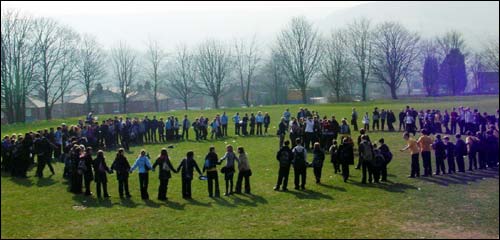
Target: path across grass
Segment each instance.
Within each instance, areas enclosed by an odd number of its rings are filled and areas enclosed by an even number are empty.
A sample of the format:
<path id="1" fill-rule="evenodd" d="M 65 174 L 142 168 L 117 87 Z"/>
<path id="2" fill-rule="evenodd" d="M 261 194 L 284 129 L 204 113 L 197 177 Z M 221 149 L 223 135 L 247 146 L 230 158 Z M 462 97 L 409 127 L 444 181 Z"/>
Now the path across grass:
<path id="1" fill-rule="evenodd" d="M 133 197 L 129 201 L 118 198 L 116 175 L 108 176 L 111 200 L 99 200 L 69 193 L 66 182 L 62 177 L 63 163 L 55 163 L 56 176 L 48 177 L 50 173 L 47 168 L 43 179 L 33 178 L 34 170 L 29 172 L 30 179 L 15 179 L 2 172 L 1 189 L 1 238 L 271 238 L 499 238 L 499 187 L 498 172 L 490 170 L 470 172 L 448 176 L 438 176 L 428 179 L 408 179 L 410 154 L 397 151 L 405 145 L 400 133 L 370 132 L 370 137 L 376 140 L 383 136 L 395 155 L 389 167 L 389 183 L 360 185 L 360 172 L 351 167 L 351 181 L 343 183 L 340 175 L 334 175 L 332 164 L 326 163 L 323 170 L 323 185 L 314 184 L 312 169 L 308 170 L 307 191 L 276 192 L 272 190 L 276 182 L 278 166 L 275 156 L 278 140 L 276 136 L 258 137 L 230 137 L 224 140 L 197 142 L 192 141 L 175 143 L 169 153 L 175 168 L 188 150 L 194 150 L 197 163 L 201 165 L 210 145 L 214 145 L 219 155 L 224 154 L 224 145 L 245 146 L 253 173 L 251 178 L 253 195 L 237 195 L 215 199 L 208 198 L 206 181 L 193 180 L 193 200 L 189 201 L 181 198 L 180 176 L 175 173 L 170 182 L 168 192 L 169 202 L 157 201 L 158 173 L 150 173 L 149 193 L 153 201 L 141 201 L 136 171 L 129 180 Z M 494 112 L 498 107 L 498 96 L 427 99 L 419 102 L 411 101 L 403 103 L 391 101 L 363 103 L 354 103 L 360 113 L 372 110 L 376 106 L 397 111 L 409 104 L 417 108 L 449 108 L 459 105 L 478 107 L 483 111 Z M 22 125 L 2 125 L 2 134 L 18 133 L 53 126 L 62 122 L 72 124 L 77 119 L 66 119 Z M 275 133 L 277 120 L 286 106 L 294 113 L 300 105 L 241 109 L 226 109 L 231 117 L 235 112 L 268 111 L 272 117 L 271 133 Z M 350 116 L 351 103 L 306 106 L 328 116 L 334 114 L 339 118 Z M 127 156 L 131 163 L 142 148 L 146 148 L 155 157 L 166 144 L 153 144 L 140 147 L 132 147 Z M 187 111 L 191 119 L 201 114 L 209 116 L 221 111 Z M 106 152 L 106 159 L 109 165 L 114 158 L 114 152 Z M 187 112 L 177 111 L 173 115 L 180 116 Z M 231 124 L 228 131 L 231 135 L 234 131 Z M 218 176 L 223 189 L 223 176 Z M 155 115 L 165 117 L 167 113 Z M 95 183 L 91 186 L 95 193 Z M 293 170 L 290 175 L 293 181 Z"/>

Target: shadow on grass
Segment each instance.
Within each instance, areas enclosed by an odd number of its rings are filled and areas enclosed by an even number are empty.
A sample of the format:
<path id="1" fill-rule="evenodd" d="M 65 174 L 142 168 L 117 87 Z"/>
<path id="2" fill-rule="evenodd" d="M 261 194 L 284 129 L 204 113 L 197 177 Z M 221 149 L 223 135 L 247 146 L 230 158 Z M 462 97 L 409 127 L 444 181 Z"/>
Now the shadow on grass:
<path id="1" fill-rule="evenodd" d="M 401 183 L 395 183 L 389 182 L 383 183 L 385 182 L 377 183 L 371 183 L 363 184 L 360 182 L 352 182 L 352 184 L 357 186 L 371 188 L 376 188 L 384 190 L 389 192 L 402 193 L 406 192 L 406 190 L 411 189 L 416 189 L 418 188 L 412 185 Z"/>
<path id="2" fill-rule="evenodd" d="M 318 184 L 318 185 L 324 188 L 326 188 L 339 191 L 344 192 L 346 192 L 346 189 L 342 187 L 333 186 L 324 184 L 325 183 L 322 183 Z"/>
<path id="3" fill-rule="evenodd" d="M 422 180 L 426 182 L 433 183 L 443 186 L 448 186 L 451 184 L 461 184 L 465 185 L 474 182 L 490 178 L 494 179 L 498 179 L 499 173 L 495 170 L 477 170 L 473 172 L 458 173 L 454 174 L 440 175 L 437 176 L 420 178 Z"/>
<path id="4" fill-rule="evenodd" d="M 192 205 L 206 207 L 211 207 L 211 203 L 204 203 L 194 199 L 187 199 L 186 201 L 190 204 Z"/>
<path id="5" fill-rule="evenodd" d="M 307 190 L 295 191 L 289 191 L 285 192 L 294 195 L 299 199 L 315 199 L 313 200 L 326 199 L 333 200 L 333 198 L 329 195 L 328 195 L 318 192 L 311 190 L 309 190 L 305 189 Z"/>
<path id="6" fill-rule="evenodd" d="M 2 181 L 8 181 L 9 177 L 11 181 L 16 184 L 27 187 L 30 187 L 34 185 L 33 180 L 30 178 L 25 178 L 11 177 L 10 174 L 7 176 L 3 175 L 7 173 L 2 173 Z"/>
<path id="7" fill-rule="evenodd" d="M 47 177 L 49 178 L 38 178 L 37 181 L 36 185 L 39 187 L 43 187 L 50 186 L 56 183 L 57 182 L 52 179 L 52 176 Z"/>
<path id="8" fill-rule="evenodd" d="M 110 208 L 114 205 L 113 204 L 110 199 L 97 199 L 91 196 L 86 196 L 82 194 L 76 194 L 78 195 L 73 195 L 73 200 L 79 204 L 80 204 L 85 207 L 89 208 L 90 207 L 97 208 L 99 207 Z"/>
<path id="9" fill-rule="evenodd" d="M 165 201 L 165 206 L 174 210 L 184 210 L 186 204 L 182 204 L 168 200 L 169 201 Z"/>

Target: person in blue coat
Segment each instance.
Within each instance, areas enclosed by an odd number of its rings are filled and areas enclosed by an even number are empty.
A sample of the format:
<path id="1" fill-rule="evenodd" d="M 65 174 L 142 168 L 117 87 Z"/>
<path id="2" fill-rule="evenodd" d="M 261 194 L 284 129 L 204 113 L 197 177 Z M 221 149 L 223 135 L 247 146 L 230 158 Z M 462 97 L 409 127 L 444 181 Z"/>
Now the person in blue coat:
<path id="1" fill-rule="evenodd" d="M 228 117 L 224 111 L 220 119 L 222 130 L 221 134 L 223 137 L 227 137 L 228 136 L 227 133 Z"/>
<path id="2" fill-rule="evenodd" d="M 141 197 L 144 201 L 149 199 L 149 195 L 147 191 L 148 185 L 148 178 L 149 180 L 148 171 L 153 168 L 152 167 L 149 158 L 146 154 L 146 151 L 143 149 L 141 152 L 140 156 L 138 157 L 130 170 L 130 174 L 131 173 L 137 168 L 139 169 L 139 180 L 141 193 Z"/>

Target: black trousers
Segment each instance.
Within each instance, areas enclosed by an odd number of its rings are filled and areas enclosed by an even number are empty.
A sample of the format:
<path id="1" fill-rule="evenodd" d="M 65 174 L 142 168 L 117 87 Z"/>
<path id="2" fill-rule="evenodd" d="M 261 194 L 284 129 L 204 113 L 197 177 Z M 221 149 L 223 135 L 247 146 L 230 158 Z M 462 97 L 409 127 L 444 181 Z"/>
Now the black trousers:
<path id="1" fill-rule="evenodd" d="M 456 156 L 456 160 L 457 166 L 459 172 L 465 172 L 465 161 L 463 156 Z"/>
<path id="2" fill-rule="evenodd" d="M 92 194 L 91 193 L 90 186 L 93 179 L 93 176 L 89 174 L 85 174 L 85 172 L 83 176 L 84 178 L 85 190 L 85 194 L 88 195 Z"/>
<path id="3" fill-rule="evenodd" d="M 43 171 L 47 162 L 47 157 L 43 155 L 38 155 L 37 162 L 37 172 L 36 170 L 37 177 L 43 177 Z"/>
<path id="4" fill-rule="evenodd" d="M 162 127 L 160 131 L 160 127 L 159 129 L 159 140 L 160 142 L 164 142 L 165 141 L 165 137 L 163 128 Z"/>
<path id="5" fill-rule="evenodd" d="M 159 179 L 160 184 L 159 185 L 158 194 L 157 198 L 160 200 L 166 200 L 167 198 L 167 193 L 169 180 L 168 178 L 166 179 Z"/>
<path id="6" fill-rule="evenodd" d="M 102 191 L 104 195 L 104 197 L 108 197 L 109 196 L 107 188 L 107 182 L 100 181 L 96 181 L 96 192 L 98 197 L 100 198 L 101 196 L 101 189 L 102 187 Z"/>
<path id="7" fill-rule="evenodd" d="M 259 135 L 263 135 L 262 127 L 262 123 L 257 123 L 257 133 L 255 134 Z"/>
<path id="8" fill-rule="evenodd" d="M 294 167 L 294 178 L 295 188 L 299 188 L 300 187 L 305 188 L 306 180 L 307 167 Z"/>
<path id="9" fill-rule="evenodd" d="M 351 119 L 351 125 L 353 126 L 353 130 L 355 131 L 359 131 L 358 130 L 357 120 Z"/>
<path id="10" fill-rule="evenodd" d="M 128 180 L 128 176 L 127 178 L 119 178 L 118 181 L 118 189 L 120 197 L 122 197 L 124 195 L 124 191 L 126 196 L 130 196 Z"/>
<path id="11" fill-rule="evenodd" d="M 451 134 L 456 134 L 457 126 L 457 122 L 453 121 L 452 120 L 450 127 L 451 129 L 450 130 Z"/>
<path id="12" fill-rule="evenodd" d="M 145 129 L 144 137 L 145 141 L 143 142 L 149 142 L 150 136 L 150 132 L 149 128 L 147 129 Z"/>
<path id="13" fill-rule="evenodd" d="M 250 193 L 250 171 L 248 170 L 246 171 L 239 171 L 236 184 L 236 188 L 235 189 L 236 193 L 241 193 L 242 188 L 243 180 L 245 181 L 245 193 Z"/>
<path id="14" fill-rule="evenodd" d="M 228 136 L 227 131 L 227 124 L 222 124 L 222 136 L 226 136 L 227 137 Z"/>
<path id="15" fill-rule="evenodd" d="M 190 198 L 192 197 L 191 192 L 191 187 L 192 179 L 190 178 L 182 177 L 182 197 L 185 198 Z"/>
<path id="16" fill-rule="evenodd" d="M 149 195 L 147 190 L 148 188 L 148 183 L 149 179 L 148 172 L 144 173 L 139 173 L 139 182 L 141 194 L 141 198 L 144 199 L 149 199 Z"/>
<path id="17" fill-rule="evenodd" d="M 220 195 L 219 183 L 218 179 L 218 175 L 217 171 L 208 171 L 207 173 L 208 191 L 210 197 L 214 196 L 214 186 L 215 188 L 215 197 L 219 197 Z"/>
<path id="18" fill-rule="evenodd" d="M 189 138 L 189 129 L 183 128 L 182 133 L 182 139 L 184 139 L 188 140 Z"/>
<path id="19" fill-rule="evenodd" d="M 373 171 L 372 166 L 369 162 L 365 161 L 364 160 L 361 164 L 362 172 L 362 183 L 366 183 L 367 173 L 368 175 L 368 182 L 370 182 L 370 184 L 373 180 Z"/>
<path id="20" fill-rule="evenodd" d="M 373 120 L 372 129 L 374 132 L 375 128 L 378 130 L 380 129 L 379 120 Z"/>
<path id="21" fill-rule="evenodd" d="M 387 169 L 388 163 L 384 163 L 380 168 L 379 170 L 380 176 L 382 181 L 387 181 Z"/>
<path id="22" fill-rule="evenodd" d="M 447 157 L 448 167 L 448 173 L 454 173 L 456 172 L 455 163 L 455 159 L 452 155 L 451 157 Z"/>
<path id="23" fill-rule="evenodd" d="M 310 145 L 314 144 L 314 133 L 312 132 L 306 132 L 305 135 L 304 147 L 307 149 L 310 149 Z"/>
<path id="24" fill-rule="evenodd" d="M 417 153 L 411 155 L 411 172 L 410 176 L 413 177 L 419 177 L 420 175 L 419 157 L 419 154 Z"/>
<path id="25" fill-rule="evenodd" d="M 155 128 L 151 128 L 150 133 L 150 142 L 157 142 L 157 135 L 156 137 L 157 129 Z"/>
<path id="26" fill-rule="evenodd" d="M 287 189 L 288 179 L 290 170 L 290 166 L 284 167 L 282 167 L 280 166 L 279 170 L 277 183 L 276 187 L 278 190 L 281 185 L 283 182 L 283 189 Z"/>
<path id="27" fill-rule="evenodd" d="M 343 179 L 345 183 L 348 180 L 349 176 L 349 164 L 343 163 L 341 165 Z"/>
<path id="28" fill-rule="evenodd" d="M 477 168 L 477 156 L 476 152 L 473 152 L 468 154 L 469 164 L 469 168 L 470 172 L 472 170 L 476 170 Z"/>
<path id="29" fill-rule="evenodd" d="M 444 160 L 444 157 L 442 156 L 436 156 L 436 175 L 439 175 L 441 171 L 444 175 L 446 172 Z"/>
<path id="30" fill-rule="evenodd" d="M 314 167 L 313 169 L 316 180 L 316 183 L 320 183 L 321 178 L 322 174 L 322 167 Z"/>
<path id="31" fill-rule="evenodd" d="M 385 119 L 381 119 L 381 128 L 382 132 L 384 129 L 386 120 Z"/>
<path id="32" fill-rule="evenodd" d="M 240 124 L 239 123 L 235 123 L 235 135 L 239 135 L 240 133 Z"/>
<path id="33" fill-rule="evenodd" d="M 424 175 L 428 176 L 432 176 L 432 172 L 431 157 L 431 152 L 429 151 L 425 151 L 421 153 L 422 155 L 424 171 Z"/>

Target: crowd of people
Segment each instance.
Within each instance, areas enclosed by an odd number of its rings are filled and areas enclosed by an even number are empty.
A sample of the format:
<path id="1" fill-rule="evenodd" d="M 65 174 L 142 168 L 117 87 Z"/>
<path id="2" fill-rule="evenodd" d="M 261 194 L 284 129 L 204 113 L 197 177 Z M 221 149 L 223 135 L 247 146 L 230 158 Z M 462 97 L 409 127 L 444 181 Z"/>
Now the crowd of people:
<path id="1" fill-rule="evenodd" d="M 161 150 L 154 163 L 144 149 L 131 167 L 125 155 L 131 145 L 142 145 L 146 143 L 162 143 L 189 139 L 189 132 L 192 127 L 197 141 L 208 139 L 209 129 L 211 134 L 210 139 L 228 137 L 229 117 L 225 112 L 211 119 L 201 116 L 191 122 L 186 114 L 181 121 L 173 115 L 165 119 L 146 116 L 142 119 L 116 117 L 98 122 L 91 111 L 85 120 L 79 120 L 78 124 L 70 126 L 63 124 L 57 127 L 19 135 L 5 136 L 2 142 L 2 170 L 10 172 L 12 176 L 26 178 L 29 167 L 36 163 L 36 177 L 42 177 L 46 164 L 55 175 L 51 162 L 57 159 L 65 164 L 63 175 L 69 181 L 71 193 L 80 193 L 91 194 L 90 183 L 95 180 L 97 196 L 109 197 L 107 189 L 107 174 L 116 172 L 120 197 L 130 197 L 128 175 L 138 168 L 142 199 L 148 199 L 148 172 L 159 167 L 159 180 L 158 199 L 165 200 L 169 181 L 173 173 L 181 172 L 183 198 L 191 198 L 191 184 L 195 169 L 202 179 L 207 181 L 209 196 L 220 196 L 217 166 L 226 160 L 226 165 L 220 170 L 224 175 L 226 195 L 242 192 L 242 184 L 245 180 L 244 192 L 250 193 L 249 179 L 252 174 L 244 148 L 238 147 L 237 154 L 233 152 L 232 146 L 228 145 L 224 157 L 218 158 L 214 147 L 210 147 L 202 171 L 197 164 L 192 151 L 188 152 L 178 167 L 174 169 L 166 148 Z M 387 167 L 394 156 L 382 137 L 375 143 L 370 140 L 369 131 L 396 131 L 395 124 L 399 119 L 399 131 L 403 131 L 407 146 L 401 150 L 411 152 L 411 177 L 420 177 L 419 154 L 423 158 L 424 176 L 432 176 L 431 151 L 435 152 L 436 174 L 447 174 L 465 171 L 464 155 L 469 159 L 469 170 L 496 168 L 498 164 L 498 109 L 495 116 L 465 107 L 453 108 L 450 112 L 431 109 L 418 111 L 408 106 L 396 116 L 394 111 L 375 108 L 371 116 L 367 111 L 362 118 L 363 128 L 358 129 L 358 112 L 353 107 L 350 121 L 346 118 L 337 120 L 336 116 L 321 116 L 318 112 L 301 108 L 293 118 L 289 109 L 285 109 L 278 126 L 279 148 L 276 157 L 279 163 L 278 180 L 274 189 L 286 191 L 290 169 L 293 165 L 295 189 L 305 189 L 307 168 L 313 168 L 316 183 L 321 183 L 322 170 L 325 158 L 328 154 L 335 173 L 342 174 L 345 182 L 349 180 L 349 166 L 354 164 L 356 153 L 359 160 L 356 169 L 362 170 L 361 183 L 387 181 Z M 235 128 L 234 134 L 243 136 L 254 135 L 259 136 L 268 135 L 271 119 L 268 113 L 259 112 L 241 115 L 237 113 L 231 118 Z M 107 166 L 103 151 L 117 150 L 116 156 L 111 166 Z M 233 183 L 236 166 L 238 162 L 238 175 L 235 189 Z M 307 152 L 312 152 L 312 162 L 307 162 Z M 359 132 L 356 143 L 351 136 Z M 418 132 L 422 134 L 417 140 L 412 139 Z M 446 172 L 445 159 L 449 167 Z"/>

